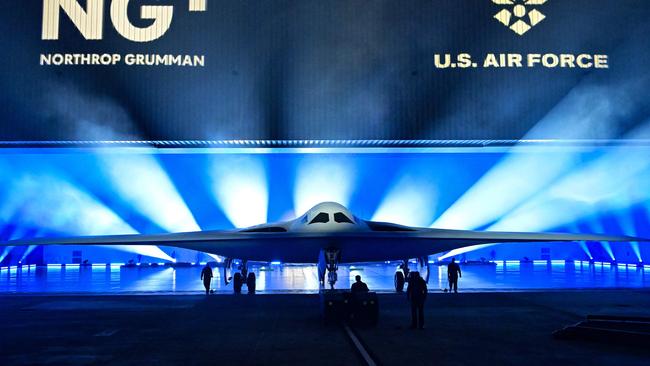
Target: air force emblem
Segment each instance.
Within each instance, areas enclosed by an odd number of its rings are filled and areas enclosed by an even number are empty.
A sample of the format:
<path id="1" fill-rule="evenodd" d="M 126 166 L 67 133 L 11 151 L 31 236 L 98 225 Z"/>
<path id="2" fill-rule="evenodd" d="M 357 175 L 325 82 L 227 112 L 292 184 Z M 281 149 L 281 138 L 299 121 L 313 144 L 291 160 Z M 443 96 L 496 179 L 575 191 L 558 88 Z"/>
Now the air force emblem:
<path id="1" fill-rule="evenodd" d="M 548 0 L 492 0 L 493 3 L 505 7 L 494 16 L 494 18 L 507 27 L 516 33 L 521 36 L 544 19 L 545 19 L 545 15 L 535 8 L 537 6 L 545 4 Z"/>

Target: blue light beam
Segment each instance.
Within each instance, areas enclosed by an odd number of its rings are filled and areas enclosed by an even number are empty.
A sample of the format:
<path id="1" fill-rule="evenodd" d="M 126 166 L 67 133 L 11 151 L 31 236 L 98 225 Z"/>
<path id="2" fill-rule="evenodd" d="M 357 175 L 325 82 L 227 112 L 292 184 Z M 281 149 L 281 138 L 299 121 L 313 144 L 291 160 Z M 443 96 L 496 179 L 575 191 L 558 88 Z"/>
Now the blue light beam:
<path id="1" fill-rule="evenodd" d="M 635 202 L 650 200 L 650 191 L 646 188 L 650 177 L 648 173 L 650 161 L 647 157 L 650 151 L 647 147 L 637 147 L 621 146 L 559 180 L 546 190 L 518 207 L 489 228 L 490 230 L 513 231 L 542 231 L 569 224 L 580 219 L 596 215 L 600 213 L 629 208 Z"/>
<path id="2" fill-rule="evenodd" d="M 601 241 L 600 243 L 603 249 L 608 255 L 612 261 L 616 261 L 610 242 L 605 241 Z M 603 233 L 604 230 L 602 225 L 601 224 L 598 220 L 594 218 L 594 219 L 590 220 L 589 225 L 593 231 L 593 232 L 598 233 Z"/>
<path id="3" fill-rule="evenodd" d="M 578 163 L 580 148 L 567 152 L 566 147 L 549 157 L 547 148 L 542 154 L 528 153 L 516 146 L 510 154 L 499 163 L 473 186 L 432 225 L 434 227 L 456 229 L 475 229 L 495 221 L 510 212 L 526 200 L 542 190 Z M 619 75 L 615 83 L 610 83 L 604 88 L 596 75 L 586 77 L 575 87 L 541 120 L 522 138 L 527 140 L 544 139 L 548 140 L 557 139 L 567 140 L 576 139 L 606 139 L 620 136 L 621 119 L 634 116 L 639 105 L 645 105 L 645 78 L 631 78 L 626 75 Z M 617 53 L 635 53 L 630 48 L 630 42 L 618 49 Z"/>
<path id="4" fill-rule="evenodd" d="M 301 215 L 314 206 L 319 203 L 328 201 L 337 202 L 348 207 L 356 181 L 355 168 L 350 160 L 340 156 L 305 155 L 299 163 L 294 190 L 294 211 L 296 216 Z"/>
<path id="5" fill-rule="evenodd" d="M 200 229 L 192 213 L 177 190 L 167 173 L 152 154 L 152 153 L 140 152 L 136 153 L 101 153 L 99 157 L 105 171 L 109 177 L 117 192 L 139 212 L 147 217 L 168 232 L 178 232 L 199 231 Z"/>
<path id="6" fill-rule="evenodd" d="M 209 174 L 214 198 L 232 224 L 238 228 L 242 228 L 265 223 L 267 222 L 269 197 L 267 173 L 263 155 L 226 155 L 216 154 L 211 157 Z"/>
<path id="7" fill-rule="evenodd" d="M 426 227 L 433 221 L 436 211 L 436 207 L 438 199 L 438 190 L 428 177 L 411 174 L 406 174 L 399 178 L 395 184 L 388 192 L 372 217 L 372 221 L 378 221 L 391 222 L 411 226 Z"/>
<path id="8" fill-rule="evenodd" d="M 586 253 L 590 260 L 593 260 L 593 257 L 590 250 L 589 249 L 585 241 L 581 241 L 580 240 L 579 245 L 584 252 Z"/>
<path id="9" fill-rule="evenodd" d="M 632 218 L 630 210 L 623 210 L 620 214 L 616 216 L 617 222 L 621 227 L 625 235 L 633 236 L 637 236 L 638 234 Z M 642 259 L 639 244 L 638 242 L 630 242 L 629 244 L 638 261 L 642 263 Z"/>
<path id="10" fill-rule="evenodd" d="M 506 157 L 487 173 L 436 220 L 431 226 L 438 228 L 471 230 L 484 226 L 496 220 L 509 212 L 522 202 L 544 188 L 560 175 L 577 163 L 577 157 L 574 151 L 566 152 L 559 152 L 550 159 L 548 152 L 526 152 L 526 148 L 514 148 L 507 157 Z"/>
<path id="11" fill-rule="evenodd" d="M 15 247 L 11 246 L 6 246 L 8 247 L 5 247 L 0 255 L 0 262 L 2 262 L 13 249 Z"/>
<path id="12" fill-rule="evenodd" d="M 22 227 L 33 227 L 63 234 L 81 236 L 131 234 L 138 234 L 135 230 L 110 209 L 99 202 L 89 194 L 79 189 L 67 181 L 48 174 L 40 173 L 18 175 L 7 184 L 7 198 L 0 206 L 0 217 L 5 221 L 14 220 Z M 174 260 L 157 247 L 149 245 L 123 245 L 121 246 L 106 246 L 110 248 L 172 261 Z"/>

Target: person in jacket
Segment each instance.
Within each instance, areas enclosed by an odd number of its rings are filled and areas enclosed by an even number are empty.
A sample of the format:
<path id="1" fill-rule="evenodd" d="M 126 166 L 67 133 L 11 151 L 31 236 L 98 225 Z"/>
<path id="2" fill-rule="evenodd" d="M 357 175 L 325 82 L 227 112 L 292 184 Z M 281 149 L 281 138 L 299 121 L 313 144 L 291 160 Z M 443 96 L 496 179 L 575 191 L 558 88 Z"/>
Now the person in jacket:
<path id="1" fill-rule="evenodd" d="M 361 276 L 356 274 L 355 279 L 356 282 L 352 284 L 351 289 L 351 293 L 358 293 L 369 292 L 369 288 L 368 287 L 365 283 L 361 281 Z"/>
<path id="2" fill-rule="evenodd" d="M 448 266 L 448 273 L 449 289 L 450 293 L 453 290 L 456 294 L 458 291 L 458 281 L 459 277 L 462 277 L 460 266 L 455 262 L 455 258 L 452 258 L 451 262 Z"/>
<path id="3" fill-rule="evenodd" d="M 202 270 L 201 273 L 201 279 L 203 282 L 205 288 L 206 294 L 207 295 L 209 294 L 211 281 L 213 277 L 213 273 L 211 268 L 206 264 Z"/>
<path id="4" fill-rule="evenodd" d="M 407 299 L 409 300 L 411 307 L 411 318 L 412 316 L 411 328 L 413 329 L 417 328 L 422 329 L 424 328 L 424 305 L 428 292 L 426 281 L 420 276 L 419 272 L 413 270 L 410 274 L 407 290 Z"/>

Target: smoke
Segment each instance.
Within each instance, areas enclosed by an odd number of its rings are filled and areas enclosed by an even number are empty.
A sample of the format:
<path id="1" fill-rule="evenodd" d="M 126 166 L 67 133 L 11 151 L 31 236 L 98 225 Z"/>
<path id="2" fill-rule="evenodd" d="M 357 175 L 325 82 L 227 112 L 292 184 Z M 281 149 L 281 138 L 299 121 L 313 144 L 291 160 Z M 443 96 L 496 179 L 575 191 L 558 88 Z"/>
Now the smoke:
<path id="1" fill-rule="evenodd" d="M 51 82 L 46 85 L 43 96 L 42 111 L 45 120 L 57 127 L 57 133 L 67 139 L 84 140 L 137 140 L 140 135 L 127 109 L 122 106 L 112 97 L 97 94 L 83 90 L 69 82 Z"/>
<path id="2" fill-rule="evenodd" d="M 531 139 L 555 138 L 564 139 L 607 139 L 621 137 L 631 125 L 638 121 L 638 115 L 643 113 L 648 104 L 645 91 L 650 83 L 650 77 L 646 74 L 625 77 L 618 81 L 610 80 L 604 83 L 600 75 L 593 75 L 576 87 L 531 130 L 524 138 Z"/>

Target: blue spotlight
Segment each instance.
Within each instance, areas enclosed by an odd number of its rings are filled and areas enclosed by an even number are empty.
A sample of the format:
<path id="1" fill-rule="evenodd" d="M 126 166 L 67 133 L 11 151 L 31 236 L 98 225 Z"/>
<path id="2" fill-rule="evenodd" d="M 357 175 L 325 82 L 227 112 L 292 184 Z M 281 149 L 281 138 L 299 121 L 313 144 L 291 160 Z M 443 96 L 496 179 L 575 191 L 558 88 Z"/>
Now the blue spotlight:
<path id="1" fill-rule="evenodd" d="M 634 224 L 631 214 L 630 210 L 624 210 L 617 216 L 617 220 L 623 231 L 626 235 L 633 236 L 637 236 L 638 233 Z M 642 259 L 639 244 L 638 242 L 630 242 L 629 244 L 638 261 L 642 263 Z"/>
<path id="2" fill-rule="evenodd" d="M 13 249 L 15 247 L 11 246 L 6 246 L 0 255 L 0 262 L 2 262 Z"/>
<path id="3" fill-rule="evenodd" d="M 0 213 L 6 221 L 9 217 L 23 227 L 35 227 L 50 231 L 82 235 L 129 234 L 136 232 L 112 211 L 85 192 L 72 185 L 68 181 L 44 174 L 22 175 L 11 182 L 7 195 L 8 199 L 2 203 Z"/>
<path id="4" fill-rule="evenodd" d="M 144 152 L 136 153 L 103 153 L 99 156 L 105 170 L 115 187 L 116 191 L 138 211 L 169 232 L 199 231 L 200 229 L 193 216 L 168 175 L 151 153 Z"/>
<path id="5" fill-rule="evenodd" d="M 348 207 L 355 183 L 354 167 L 350 161 L 341 156 L 335 156 L 305 155 L 300 163 L 298 167 L 294 190 L 294 210 L 296 215 L 301 215 L 318 203 L 329 201 L 337 202 Z"/>
<path id="6" fill-rule="evenodd" d="M 600 243 L 603 249 L 608 255 L 611 259 L 612 261 L 616 261 L 610 242 L 602 241 Z M 590 220 L 589 224 L 593 231 L 597 233 L 603 233 L 603 227 L 601 223 L 596 219 L 595 218 L 591 220 Z"/>
<path id="7" fill-rule="evenodd" d="M 607 254 L 608 254 L 612 261 L 616 261 L 613 251 L 609 242 L 603 241 L 602 240 L 601 245 Z"/>
<path id="8" fill-rule="evenodd" d="M 260 155 L 226 155 L 216 154 L 211 157 L 210 177 L 212 181 L 212 190 L 217 203 L 234 226 L 238 228 L 247 227 L 267 222 L 268 203 L 269 199 L 267 174 L 264 162 L 264 157 Z"/>
<path id="9" fill-rule="evenodd" d="M 32 253 L 34 249 L 38 246 L 34 245 L 29 245 L 26 249 L 21 258 L 19 261 L 19 263 L 21 263 L 25 261 L 28 255 Z"/>
<path id="10" fill-rule="evenodd" d="M 639 243 L 637 242 L 630 242 L 629 245 L 630 245 L 632 250 L 636 256 L 639 262 L 643 262 L 642 259 L 640 251 Z"/>
<path id="11" fill-rule="evenodd" d="M 647 170 L 650 166 L 650 160 L 646 158 L 650 152 L 647 147 L 633 147 L 629 146 L 617 148 L 563 178 L 546 190 L 520 206 L 491 226 L 489 230 L 519 230 L 542 231 L 568 224 L 577 220 L 598 214 L 599 212 L 626 209 L 636 202 L 650 200 L 650 193 L 647 189 L 650 174 Z"/>
<path id="12" fill-rule="evenodd" d="M 496 220 L 510 211 L 527 198 L 544 188 L 577 163 L 579 156 L 574 152 L 560 152 L 549 159 L 548 154 L 522 153 L 516 147 L 512 153 L 490 171 L 469 190 L 436 221 L 432 226 L 443 228 L 470 229 L 480 227 Z M 605 88 L 600 87 L 592 78 L 585 78 L 532 129 L 527 133 L 524 139 L 547 139 L 559 136 L 563 139 L 608 138 L 615 137 L 618 133 L 620 119 L 634 112 L 637 104 L 628 100 L 635 97 L 639 103 L 645 94 L 641 84 L 630 80 L 625 80 Z M 626 138 L 639 138 L 648 136 L 647 127 L 645 131 L 636 131 Z M 610 169 L 607 182 L 616 181 L 616 173 Z M 580 177 L 577 182 L 584 183 L 584 178 Z M 625 165 L 620 164 L 618 169 L 625 169 Z M 594 196 L 585 191 L 585 197 Z"/>
<path id="13" fill-rule="evenodd" d="M 382 201 L 372 218 L 373 221 L 381 221 L 392 222 L 412 226 L 428 226 L 434 219 L 438 197 L 437 187 L 430 181 L 429 177 L 408 174 L 399 178 L 397 182 L 389 191 Z"/>
<path id="14" fill-rule="evenodd" d="M 587 242 L 581 241 L 580 240 L 579 245 L 587 255 L 591 261 L 592 259 L 593 261 L 593 257 L 590 250 L 589 249 L 586 243 Z"/>
<path id="15" fill-rule="evenodd" d="M 577 162 L 577 157 L 575 151 L 559 152 L 549 159 L 548 152 L 528 152 L 523 148 L 513 148 L 510 154 L 489 171 L 435 221 L 431 226 L 439 228 L 458 229 L 476 229 L 496 220 L 506 214 L 522 202 L 545 187 Z"/>
<path id="16" fill-rule="evenodd" d="M 51 175 L 43 174 L 30 175 L 26 174 L 18 177 L 10 182 L 8 193 L 9 199 L 3 202 L 0 208 L 0 213 L 5 219 L 9 217 L 18 221 L 21 226 L 28 227 L 36 227 L 55 232 L 71 235 L 98 235 L 137 234 L 135 230 L 111 210 L 84 191 L 77 188 L 67 181 Z M 110 246 L 109 248 L 173 261 L 174 260 L 157 247 L 148 245 L 124 245 L 122 246 Z M 19 238 L 18 233 L 14 233 L 12 239 Z"/>

